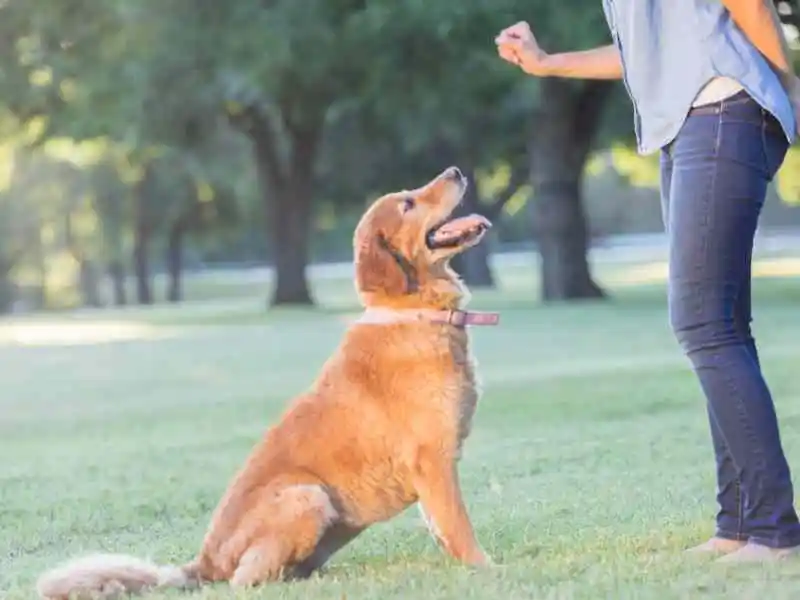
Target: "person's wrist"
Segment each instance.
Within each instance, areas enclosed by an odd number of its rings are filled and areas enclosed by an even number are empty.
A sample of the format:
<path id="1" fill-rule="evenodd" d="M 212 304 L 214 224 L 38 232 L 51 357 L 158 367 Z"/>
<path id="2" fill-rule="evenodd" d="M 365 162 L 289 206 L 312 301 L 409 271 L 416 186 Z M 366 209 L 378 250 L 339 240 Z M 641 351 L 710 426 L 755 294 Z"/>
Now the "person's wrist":
<path id="1" fill-rule="evenodd" d="M 540 49 L 531 53 L 522 58 L 520 66 L 527 74 L 539 77 L 545 77 L 553 74 L 553 63 L 552 56 Z"/>

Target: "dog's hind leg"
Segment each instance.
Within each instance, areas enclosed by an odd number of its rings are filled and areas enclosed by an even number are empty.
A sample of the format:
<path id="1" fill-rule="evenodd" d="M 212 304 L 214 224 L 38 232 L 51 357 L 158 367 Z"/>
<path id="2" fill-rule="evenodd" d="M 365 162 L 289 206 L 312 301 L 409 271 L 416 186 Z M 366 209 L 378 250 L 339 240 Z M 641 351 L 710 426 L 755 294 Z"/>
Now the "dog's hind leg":
<path id="1" fill-rule="evenodd" d="M 324 566 L 331 557 L 349 543 L 363 531 L 363 528 L 356 528 L 345 525 L 341 523 L 337 523 L 330 527 L 325 533 L 313 553 L 307 559 L 296 565 L 292 574 L 292 578 L 297 579 L 304 579 L 309 577 L 317 570 Z"/>
<path id="2" fill-rule="evenodd" d="M 326 491 L 320 485 L 292 485 L 283 489 L 265 506 L 259 507 L 259 512 L 264 511 L 258 532 L 242 555 L 230 581 L 232 586 L 243 587 L 281 579 L 291 572 L 292 567 L 313 555 L 326 531 L 339 517 Z"/>

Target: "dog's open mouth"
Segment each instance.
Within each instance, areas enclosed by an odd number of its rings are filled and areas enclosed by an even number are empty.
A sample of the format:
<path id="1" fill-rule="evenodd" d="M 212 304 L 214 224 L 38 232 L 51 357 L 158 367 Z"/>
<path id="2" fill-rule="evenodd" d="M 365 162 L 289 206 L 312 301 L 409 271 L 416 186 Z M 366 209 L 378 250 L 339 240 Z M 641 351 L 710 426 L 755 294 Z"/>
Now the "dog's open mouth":
<path id="1" fill-rule="evenodd" d="M 480 215 L 473 214 L 463 217 L 449 218 L 437 224 L 429 230 L 426 236 L 427 247 L 432 250 L 446 248 L 454 248 L 466 245 L 473 245 L 479 242 L 491 225 L 491 221 Z"/>

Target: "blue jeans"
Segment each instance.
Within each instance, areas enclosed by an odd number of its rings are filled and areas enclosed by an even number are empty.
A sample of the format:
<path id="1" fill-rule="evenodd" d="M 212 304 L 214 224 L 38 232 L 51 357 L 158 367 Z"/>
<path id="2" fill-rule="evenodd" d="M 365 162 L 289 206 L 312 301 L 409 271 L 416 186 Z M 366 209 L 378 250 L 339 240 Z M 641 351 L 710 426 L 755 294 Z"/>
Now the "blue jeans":
<path id="1" fill-rule="evenodd" d="M 661 152 L 661 191 L 665 223 L 669 238 L 669 313 L 672 329 L 691 362 L 707 400 L 707 409 L 717 466 L 718 496 L 717 535 L 729 539 L 748 540 L 775 548 L 800 545 L 800 526 L 793 502 L 793 488 L 789 467 L 782 448 L 773 400 L 763 376 L 751 328 L 751 261 L 754 236 L 768 186 L 782 162 L 789 145 L 777 121 L 744 92 L 717 104 L 692 110 L 676 139 Z"/>

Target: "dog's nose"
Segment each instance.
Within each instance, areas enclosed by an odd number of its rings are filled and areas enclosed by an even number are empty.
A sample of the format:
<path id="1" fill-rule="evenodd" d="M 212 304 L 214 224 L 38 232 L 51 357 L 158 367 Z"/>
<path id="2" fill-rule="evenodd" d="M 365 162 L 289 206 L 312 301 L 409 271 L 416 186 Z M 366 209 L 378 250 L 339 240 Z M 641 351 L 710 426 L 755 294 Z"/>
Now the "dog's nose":
<path id="1" fill-rule="evenodd" d="M 454 180 L 459 181 L 463 180 L 464 176 L 458 167 L 452 166 L 447 169 L 447 177 Z"/>

